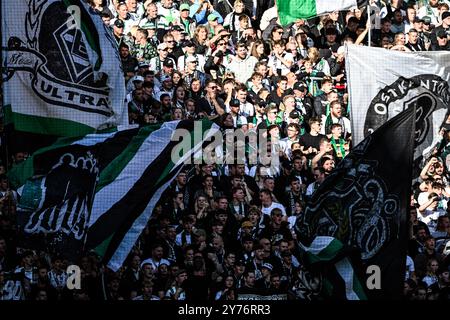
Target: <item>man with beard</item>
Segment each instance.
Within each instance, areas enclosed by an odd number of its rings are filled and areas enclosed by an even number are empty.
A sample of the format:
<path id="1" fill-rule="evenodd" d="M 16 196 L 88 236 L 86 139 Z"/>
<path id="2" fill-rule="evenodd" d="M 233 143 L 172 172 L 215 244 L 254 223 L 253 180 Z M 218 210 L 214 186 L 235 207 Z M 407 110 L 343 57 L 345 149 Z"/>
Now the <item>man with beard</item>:
<path id="1" fill-rule="evenodd" d="M 125 43 L 121 43 L 119 49 L 120 58 L 121 58 L 122 67 L 126 80 L 126 81 L 134 75 L 134 70 L 138 67 L 138 63 L 137 59 L 130 54 L 129 46 Z"/>
<path id="2" fill-rule="evenodd" d="M 332 124 L 338 123 L 342 125 L 343 138 L 346 140 L 351 133 L 351 127 L 350 120 L 342 115 L 342 104 L 336 100 L 330 103 L 330 114 L 326 118 L 325 125 L 322 129 L 322 133 L 327 134 L 331 134 L 331 128 Z"/>

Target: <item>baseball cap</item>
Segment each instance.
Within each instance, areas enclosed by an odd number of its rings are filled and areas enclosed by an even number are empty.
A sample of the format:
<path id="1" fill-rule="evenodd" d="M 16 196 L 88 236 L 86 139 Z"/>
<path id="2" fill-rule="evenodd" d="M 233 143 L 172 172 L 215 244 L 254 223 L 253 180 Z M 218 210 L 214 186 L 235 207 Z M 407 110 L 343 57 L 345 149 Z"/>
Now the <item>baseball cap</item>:
<path id="1" fill-rule="evenodd" d="M 431 24 L 431 18 L 428 16 L 424 16 L 422 19 L 425 25 L 426 24 Z"/>
<path id="2" fill-rule="evenodd" d="M 180 8 L 180 12 L 186 10 L 190 11 L 188 10 L 190 10 L 190 5 L 186 3 L 182 3 L 184 4 L 181 4 Z"/>
<path id="3" fill-rule="evenodd" d="M 142 76 L 138 75 L 136 77 L 135 75 L 132 79 L 133 82 L 139 81 L 143 82 L 144 80 L 144 78 Z"/>
<path id="4" fill-rule="evenodd" d="M 293 91 L 294 90 L 304 91 L 307 88 L 305 84 L 302 82 L 296 82 L 293 87 Z"/>
<path id="5" fill-rule="evenodd" d="M 444 11 L 442 14 L 441 19 L 443 20 L 449 17 L 450 17 L 450 11 Z"/>
<path id="6" fill-rule="evenodd" d="M 213 21 L 219 18 L 215 15 L 213 14 L 211 14 L 209 15 L 208 16 L 207 20 L 209 21 Z"/>
<path id="7" fill-rule="evenodd" d="M 165 43 L 161 43 L 157 46 L 157 50 L 163 50 L 167 49 L 167 44 Z"/>
<path id="8" fill-rule="evenodd" d="M 142 61 L 138 63 L 138 68 L 149 68 L 149 64 L 143 61 Z"/>
<path id="9" fill-rule="evenodd" d="M 243 228 L 253 228 L 253 223 L 249 221 L 244 221 L 241 226 Z"/>
<path id="10" fill-rule="evenodd" d="M 181 31 L 179 32 L 183 31 L 183 28 L 178 25 L 174 25 L 171 29 L 173 31 Z"/>
<path id="11" fill-rule="evenodd" d="M 116 21 L 115 19 L 114 26 L 115 26 L 119 28 L 123 28 L 124 26 L 124 22 L 122 20 L 118 19 Z"/>
<path id="12" fill-rule="evenodd" d="M 237 99 L 231 99 L 231 101 L 229 103 L 230 107 L 236 106 L 240 106 L 240 101 Z"/>
<path id="13" fill-rule="evenodd" d="M 420 18 L 417 16 L 416 16 L 413 21 L 413 23 L 421 23 L 422 22 L 423 24 L 424 20 Z"/>
<path id="14" fill-rule="evenodd" d="M 187 40 L 183 42 L 182 45 L 184 47 L 192 47 L 196 45 L 190 40 Z"/>
<path id="15" fill-rule="evenodd" d="M 186 59 L 186 63 L 193 62 L 197 62 L 197 58 L 193 56 L 188 56 Z"/>
<path id="16" fill-rule="evenodd" d="M 269 263 L 263 263 L 261 267 L 264 268 L 269 269 L 271 271 L 273 270 L 273 266 Z"/>
<path id="17" fill-rule="evenodd" d="M 298 111 L 294 110 L 289 113 L 289 117 L 293 119 L 296 119 L 300 118 L 300 113 Z"/>
<path id="18" fill-rule="evenodd" d="M 166 59 L 163 63 L 163 65 L 164 67 L 173 68 L 174 66 L 173 60 L 169 59 Z"/>

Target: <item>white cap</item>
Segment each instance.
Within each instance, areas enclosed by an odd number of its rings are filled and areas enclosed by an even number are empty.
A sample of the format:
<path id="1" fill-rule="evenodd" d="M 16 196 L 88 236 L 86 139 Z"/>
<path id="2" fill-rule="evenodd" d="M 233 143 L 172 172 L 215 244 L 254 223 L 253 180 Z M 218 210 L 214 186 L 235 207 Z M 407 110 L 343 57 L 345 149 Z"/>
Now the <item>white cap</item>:
<path id="1" fill-rule="evenodd" d="M 163 50 L 167 49 L 167 44 L 165 43 L 160 43 L 157 47 L 158 50 Z"/>
<path id="2" fill-rule="evenodd" d="M 186 63 L 192 62 L 196 62 L 197 60 L 197 58 L 193 56 L 188 56 L 186 59 Z"/>
<path id="3" fill-rule="evenodd" d="M 133 83 L 135 81 L 142 81 L 143 83 L 144 79 L 142 76 L 138 75 L 136 77 L 135 75 L 132 79 Z"/>

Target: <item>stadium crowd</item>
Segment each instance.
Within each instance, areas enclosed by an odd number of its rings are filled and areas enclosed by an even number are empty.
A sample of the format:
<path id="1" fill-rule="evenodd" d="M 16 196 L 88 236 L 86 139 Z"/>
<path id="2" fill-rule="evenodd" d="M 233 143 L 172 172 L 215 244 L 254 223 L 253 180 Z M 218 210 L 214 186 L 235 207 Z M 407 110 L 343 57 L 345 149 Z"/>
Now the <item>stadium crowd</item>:
<path id="1" fill-rule="evenodd" d="M 344 43 L 368 45 L 368 32 L 372 25 L 371 45 L 389 50 L 414 51 L 450 50 L 450 14 L 448 1 L 398 0 L 370 2 L 380 8 L 380 25 L 367 24 L 367 14 L 359 9 L 333 13 L 308 20 L 300 20 L 282 28 L 274 1 L 264 0 L 124 1 L 89 0 L 92 9 L 112 31 L 118 46 L 128 93 L 127 100 L 130 124 L 144 125 L 173 120 L 212 118 L 225 130 L 241 128 L 244 132 L 266 130 L 271 142 L 279 147 L 280 166 L 236 164 L 218 165 L 203 164 L 186 166 L 162 196 L 147 226 L 121 269 L 114 273 L 103 265 L 95 253 L 88 252 L 78 261 L 68 261 L 56 254 L 19 247 L 16 222 L 17 191 L 9 188 L 6 165 L 0 167 L 0 300 L 235 300 L 246 297 L 280 299 L 317 299 L 317 286 L 305 284 L 303 270 L 298 253 L 294 226 L 315 190 L 351 149 L 351 119 L 345 69 Z M 418 300 L 449 299 L 450 224 L 448 202 L 450 198 L 450 123 L 442 128 L 442 141 L 424 165 L 419 180 L 414 186 L 411 201 L 409 241 L 404 290 L 405 299 Z M 81 290 L 68 290 L 66 268 L 70 263 L 81 267 Z M 12 166 L 22 162 L 27 156 L 26 151 L 13 154 Z"/>

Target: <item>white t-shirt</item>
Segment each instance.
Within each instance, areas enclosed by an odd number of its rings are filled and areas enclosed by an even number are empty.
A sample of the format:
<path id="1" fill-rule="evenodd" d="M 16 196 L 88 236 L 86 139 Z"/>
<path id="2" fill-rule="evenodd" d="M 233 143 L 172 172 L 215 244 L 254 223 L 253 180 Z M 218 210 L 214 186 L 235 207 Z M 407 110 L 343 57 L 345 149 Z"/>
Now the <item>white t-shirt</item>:
<path id="1" fill-rule="evenodd" d="M 437 225 L 437 221 L 440 215 L 441 216 L 446 215 L 446 211 L 442 209 L 438 209 L 433 210 L 427 209 L 422 213 L 418 213 L 418 220 L 425 223 L 428 227 L 430 231 L 432 234 L 435 230 Z"/>
<path id="2" fill-rule="evenodd" d="M 277 75 L 278 75 L 277 70 L 280 69 L 281 71 L 281 75 L 286 76 L 289 72 L 290 74 L 290 68 L 289 68 L 284 64 L 278 58 L 273 55 L 269 57 L 268 67 L 271 68 L 273 73 Z M 288 61 L 294 61 L 294 58 L 292 54 L 285 51 L 282 55 L 283 59 L 284 59 Z"/>
<path id="3" fill-rule="evenodd" d="M 282 215 L 285 216 L 286 216 L 285 207 L 281 204 L 276 202 L 272 202 L 271 206 L 267 207 L 267 208 L 263 206 L 262 207 L 261 209 L 262 213 L 270 216 L 272 210 L 276 208 L 280 209 L 282 211 Z"/>

